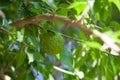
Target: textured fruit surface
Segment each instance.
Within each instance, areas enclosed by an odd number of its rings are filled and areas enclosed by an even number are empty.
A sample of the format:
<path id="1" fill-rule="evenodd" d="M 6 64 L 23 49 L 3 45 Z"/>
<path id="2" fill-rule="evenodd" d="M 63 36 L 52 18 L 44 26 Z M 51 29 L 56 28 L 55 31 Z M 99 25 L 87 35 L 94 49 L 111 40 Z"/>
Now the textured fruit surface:
<path id="1" fill-rule="evenodd" d="M 56 34 L 51 32 L 46 32 L 48 33 L 41 34 L 40 37 L 40 43 L 42 47 L 43 51 L 49 54 L 56 54 L 61 52 L 64 47 L 64 42 L 63 38 L 60 34 Z"/>

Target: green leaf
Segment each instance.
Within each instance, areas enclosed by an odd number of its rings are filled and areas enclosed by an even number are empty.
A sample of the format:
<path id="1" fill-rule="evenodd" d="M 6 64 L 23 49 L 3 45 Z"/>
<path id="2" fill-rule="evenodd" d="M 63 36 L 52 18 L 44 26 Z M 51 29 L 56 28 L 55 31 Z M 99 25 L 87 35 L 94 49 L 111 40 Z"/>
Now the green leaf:
<path id="1" fill-rule="evenodd" d="M 83 2 L 83 1 L 80 2 L 79 0 L 77 3 L 77 1 L 73 3 L 67 8 L 69 9 L 74 8 L 77 12 L 78 15 L 85 9 L 87 5 L 86 1 Z"/>
<path id="2" fill-rule="evenodd" d="M 15 79 L 17 80 L 21 80 L 21 79 L 25 80 L 26 75 L 26 71 L 27 69 L 23 67 L 21 71 L 19 73 L 17 78 Z"/>
<path id="3" fill-rule="evenodd" d="M 91 42 L 87 42 L 85 43 L 87 47 L 98 49 L 102 48 L 101 47 L 101 44 L 97 42 L 93 42 L 95 41 Z"/>
<path id="4" fill-rule="evenodd" d="M 109 0 L 109 1 L 114 3 L 117 7 L 119 10 L 120 12 L 120 0 Z"/>
<path id="5" fill-rule="evenodd" d="M 29 38 L 34 46 L 37 48 L 39 47 L 40 43 L 38 41 L 40 40 L 38 40 L 34 37 L 33 36 L 29 36 Z"/>
<path id="6" fill-rule="evenodd" d="M 51 8 L 56 9 L 57 8 L 54 2 L 54 0 L 42 0 L 45 1 Z"/>
<path id="7" fill-rule="evenodd" d="M 31 5 L 29 8 L 29 10 L 33 13 L 37 14 L 41 14 L 41 12 L 40 8 L 41 8 L 39 3 L 37 2 L 35 2 L 31 1 L 29 5 Z"/>
<path id="8" fill-rule="evenodd" d="M 116 30 L 120 30 L 120 24 L 116 21 L 111 21 L 109 24 L 109 26 L 115 28 Z"/>
<path id="9" fill-rule="evenodd" d="M 46 59 L 39 53 L 39 52 L 35 51 L 34 56 L 34 60 L 39 61 L 37 62 L 42 61 Z"/>
<path id="10" fill-rule="evenodd" d="M 17 41 L 22 42 L 23 40 L 23 36 L 21 32 L 19 30 L 17 33 Z"/>
<path id="11" fill-rule="evenodd" d="M 5 34 L 0 28 L 0 69 L 4 71 L 7 69 L 8 73 L 5 73 L 10 76 L 12 80 L 35 80 L 36 76 L 40 80 L 44 79 L 45 80 L 53 80 L 61 78 L 67 80 L 81 80 L 79 79 L 88 80 L 111 80 L 115 79 L 119 76 L 120 68 L 120 60 L 119 56 L 115 56 L 109 53 L 113 53 L 115 51 L 109 52 L 111 51 L 107 50 L 104 52 L 99 50 L 101 46 L 102 40 L 101 42 L 98 38 L 94 36 L 90 37 L 88 36 L 75 25 L 72 25 L 74 24 L 74 19 L 75 19 L 84 11 L 87 6 L 92 4 L 88 2 L 90 1 L 94 1 L 94 0 L 0 0 L 0 7 L 1 11 L 5 13 L 5 17 L 1 15 L 0 22 L 1 27 L 2 27 L 10 32 L 11 34 L 5 32 Z M 95 1 L 94 7 L 91 7 L 91 9 L 88 14 L 84 19 L 83 21 L 84 25 L 88 25 L 88 27 L 94 25 L 91 28 L 107 34 L 110 38 L 115 40 L 118 45 L 120 42 L 120 0 L 96 0 Z M 54 55 L 50 55 L 46 54 L 43 50 L 41 50 L 40 38 L 40 34 L 44 33 L 46 30 L 46 32 L 50 30 L 51 30 L 56 33 L 60 32 L 61 33 L 65 33 L 61 35 L 64 36 L 65 42 L 66 43 L 70 44 L 68 47 L 72 47 L 72 51 L 70 53 L 65 47 L 61 53 L 61 54 Z M 39 18 L 43 15 L 48 13 L 66 17 L 67 18 L 73 19 L 73 22 L 73 24 L 66 25 L 68 23 L 57 20 L 52 20 L 52 22 L 48 15 L 48 18 L 46 17 Z M 9 21 L 15 22 L 16 23 L 12 23 L 12 25 L 17 24 L 18 21 L 18 25 L 22 27 L 19 30 L 17 27 L 13 27 L 9 25 Z M 40 22 L 40 26 L 32 25 L 33 24 L 37 24 L 38 20 Z M 32 73 L 33 69 L 36 69 L 36 75 L 34 75 L 33 71 Z M 84 77 L 82 78 L 81 70 L 84 73 Z M 42 74 L 39 78 L 38 74 L 40 73 Z M 65 29 L 66 26 L 71 26 L 69 27 Z M 22 24 L 26 24 L 23 27 Z M 47 37 L 46 41 L 49 38 Z M 73 44 L 71 44 L 72 40 Z M 60 59 L 60 63 L 59 65 L 59 61 Z M 71 23 L 72 21 L 72 20 L 70 20 Z M 23 22 L 20 21 L 23 20 Z M 68 22 L 69 23 L 69 19 Z"/>
<path id="12" fill-rule="evenodd" d="M 117 43 L 120 43 L 120 30 L 118 31 L 117 31 L 111 34 L 110 37 L 114 39 L 114 41 L 115 39 Z"/>
<path id="13" fill-rule="evenodd" d="M 109 64 L 104 67 L 105 69 L 105 74 L 106 80 L 113 80 L 114 76 L 114 74 L 112 66 Z"/>
<path id="14" fill-rule="evenodd" d="M 26 75 L 26 80 L 35 80 L 35 76 L 34 78 L 32 71 L 29 71 Z"/>
<path id="15" fill-rule="evenodd" d="M 0 49 L 3 49 L 4 48 L 3 44 L 0 43 Z"/>
<path id="16" fill-rule="evenodd" d="M 25 48 L 25 52 L 27 54 L 29 63 L 33 62 L 34 61 L 34 53 L 32 53 L 32 51 L 30 51 L 30 49 L 28 47 L 27 48 Z M 30 52 L 29 52 L 30 51 Z"/>
<path id="17" fill-rule="evenodd" d="M 9 26 L 7 19 L 5 17 L 3 20 L 3 26 L 5 29 L 9 29 L 10 28 L 10 24 Z"/>
<path id="18" fill-rule="evenodd" d="M 38 28 L 35 27 L 37 26 L 31 25 L 26 25 L 25 28 L 24 35 L 24 39 L 28 39 L 26 40 L 31 43 L 34 47 L 38 48 L 40 43 L 39 44 L 38 33 Z"/>
<path id="19" fill-rule="evenodd" d="M 78 36 L 79 34 L 78 38 L 85 41 L 87 40 L 87 38 L 84 32 L 80 31 L 79 32 Z"/>
<path id="20" fill-rule="evenodd" d="M 22 63 L 23 65 L 26 57 L 25 51 L 24 53 L 24 48 L 20 49 L 20 51 L 21 52 L 17 53 L 17 63 L 16 67 L 18 67 L 22 65 Z"/>
<path id="21" fill-rule="evenodd" d="M 50 74 L 49 75 L 49 80 L 55 80 L 53 76 Z"/>
<path id="22" fill-rule="evenodd" d="M 72 53 L 67 50 L 68 49 L 64 48 L 60 55 L 60 59 L 62 62 L 64 64 L 70 67 L 71 69 L 73 65 L 73 60 Z"/>
<path id="23" fill-rule="evenodd" d="M 61 9 L 57 11 L 55 12 L 60 15 L 67 16 L 68 9 L 64 8 Z"/>
<path id="24" fill-rule="evenodd" d="M 113 57 L 112 61 L 111 62 L 112 65 L 114 70 L 114 74 L 117 75 L 119 72 L 120 61 L 119 63 L 120 59 L 119 57 Z"/>

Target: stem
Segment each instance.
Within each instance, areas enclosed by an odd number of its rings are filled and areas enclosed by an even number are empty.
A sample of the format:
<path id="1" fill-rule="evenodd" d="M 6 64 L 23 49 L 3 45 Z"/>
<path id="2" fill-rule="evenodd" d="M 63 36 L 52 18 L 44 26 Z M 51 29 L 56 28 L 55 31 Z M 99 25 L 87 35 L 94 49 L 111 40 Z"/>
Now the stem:
<path id="1" fill-rule="evenodd" d="M 67 74 L 72 75 L 74 76 L 75 74 L 73 72 L 67 71 L 56 66 L 53 66 L 53 68 L 59 71 Z"/>
<path id="2" fill-rule="evenodd" d="M 68 38 L 81 42 L 85 42 L 85 41 L 78 39 L 75 38 L 64 34 L 62 33 L 60 33 L 61 35 L 67 38 Z"/>

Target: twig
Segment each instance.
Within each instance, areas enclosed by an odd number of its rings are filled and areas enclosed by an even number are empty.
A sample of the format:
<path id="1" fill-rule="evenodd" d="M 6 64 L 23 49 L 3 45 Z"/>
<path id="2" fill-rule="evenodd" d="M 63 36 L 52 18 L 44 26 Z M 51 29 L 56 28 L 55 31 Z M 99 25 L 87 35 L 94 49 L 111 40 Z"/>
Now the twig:
<path id="1" fill-rule="evenodd" d="M 53 68 L 61 72 L 71 75 L 75 75 L 73 72 L 67 71 L 56 66 L 53 66 Z"/>
<path id="2" fill-rule="evenodd" d="M 2 32 L 7 34 L 14 35 L 11 33 L 7 30 L 1 27 L 0 26 L 0 31 L 2 31 Z"/>
<path id="3" fill-rule="evenodd" d="M 73 37 L 66 35 L 61 33 L 61 35 L 65 37 L 76 41 L 83 42 L 85 41 L 78 39 L 77 39 Z"/>
<path id="4" fill-rule="evenodd" d="M 3 33 L 8 33 L 10 32 L 4 29 L 5 28 L 0 27 L 0 31 L 5 32 Z"/>
<path id="5" fill-rule="evenodd" d="M 83 12 L 77 19 L 76 21 L 77 23 L 81 23 L 81 22 L 85 17 L 89 11 L 90 10 L 90 6 L 87 6 L 87 7 Z"/>
<path id="6" fill-rule="evenodd" d="M 0 17 L 4 18 L 5 16 L 4 12 L 1 10 L 0 11 Z"/>

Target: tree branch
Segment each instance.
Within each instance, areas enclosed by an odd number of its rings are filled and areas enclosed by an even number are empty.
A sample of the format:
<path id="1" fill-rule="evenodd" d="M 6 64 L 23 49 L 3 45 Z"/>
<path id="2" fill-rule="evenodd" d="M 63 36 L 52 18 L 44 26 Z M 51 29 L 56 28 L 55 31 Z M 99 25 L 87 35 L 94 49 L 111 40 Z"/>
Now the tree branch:
<path id="1" fill-rule="evenodd" d="M 9 24 L 18 28 L 22 28 L 24 25 L 29 24 L 33 24 L 38 25 L 38 24 L 41 20 L 45 20 L 54 21 L 52 22 L 57 21 L 61 21 L 65 23 L 69 23 L 71 26 L 75 26 L 80 28 L 85 34 L 89 35 L 93 34 L 99 38 L 106 44 L 107 44 L 108 47 L 112 50 L 117 51 L 115 52 L 120 53 L 120 47 L 107 36 L 103 34 L 96 30 L 93 30 L 88 28 L 84 25 L 78 21 L 79 22 L 76 21 L 63 16 L 56 15 L 44 14 L 45 15 L 41 15 L 26 19 L 25 19 Z"/>

